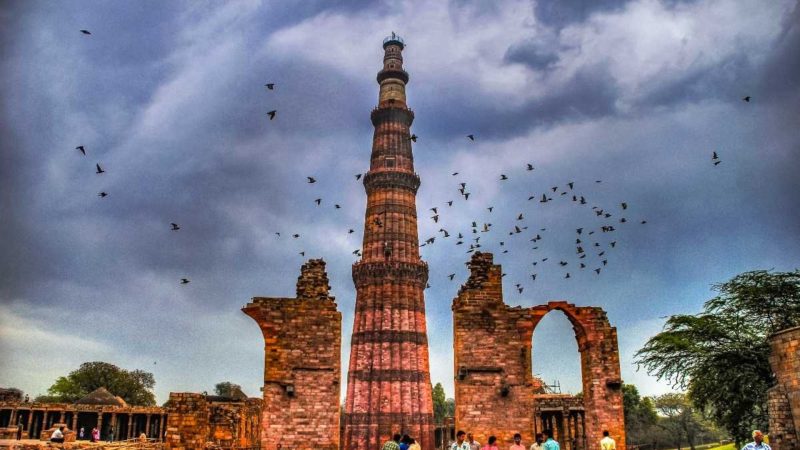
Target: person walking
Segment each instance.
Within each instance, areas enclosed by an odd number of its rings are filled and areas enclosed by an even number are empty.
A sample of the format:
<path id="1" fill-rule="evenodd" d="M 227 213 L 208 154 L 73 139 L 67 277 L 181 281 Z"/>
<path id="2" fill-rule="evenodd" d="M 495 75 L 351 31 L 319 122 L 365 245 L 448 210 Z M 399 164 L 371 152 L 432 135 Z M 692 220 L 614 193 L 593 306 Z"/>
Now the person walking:
<path id="1" fill-rule="evenodd" d="M 601 450 L 616 450 L 616 444 L 614 439 L 610 437 L 610 434 L 608 430 L 603 430 L 603 437 L 600 442 L 600 446 Z"/>
<path id="2" fill-rule="evenodd" d="M 470 432 L 471 433 L 467 433 L 467 442 L 469 443 L 470 449 L 471 450 L 480 450 L 481 448 L 481 444 L 477 441 L 475 441 L 472 433 Z"/>
<path id="3" fill-rule="evenodd" d="M 421 450 L 421 447 L 419 443 L 414 438 L 410 438 L 411 442 L 410 447 L 409 445 L 409 450 Z"/>
<path id="4" fill-rule="evenodd" d="M 509 450 L 527 450 L 521 443 L 521 434 L 519 433 L 515 433 L 513 438 L 514 440 L 514 444 L 510 446 Z"/>
<path id="5" fill-rule="evenodd" d="M 531 445 L 529 450 L 541 450 L 541 445 L 543 440 L 542 435 L 541 433 L 537 433 L 535 436 L 535 440 L 533 444 Z"/>
<path id="6" fill-rule="evenodd" d="M 392 439 L 385 442 L 382 447 L 382 450 L 399 450 L 399 443 L 401 439 L 401 435 L 396 433 L 397 434 L 394 434 Z"/>
<path id="7" fill-rule="evenodd" d="M 544 450 L 560 450 L 560 446 L 558 442 L 553 439 L 552 431 L 548 429 L 545 429 L 542 434 L 545 440 L 541 447 Z"/>
<path id="8" fill-rule="evenodd" d="M 466 433 L 462 430 L 458 430 L 456 436 L 456 442 L 453 442 L 450 447 L 450 450 L 470 450 L 469 443 L 465 439 Z"/>
<path id="9" fill-rule="evenodd" d="M 489 436 L 487 444 L 483 446 L 481 450 L 499 450 L 499 449 L 496 443 L 496 438 L 493 434 L 492 436 Z"/>
<path id="10" fill-rule="evenodd" d="M 753 430 L 752 435 L 754 441 L 745 445 L 741 450 L 771 450 L 771 447 L 767 443 L 763 442 L 764 437 L 762 432 L 759 430 Z"/>
<path id="11" fill-rule="evenodd" d="M 404 434 L 401 439 L 399 445 L 399 449 L 402 450 L 408 450 L 410 446 L 413 441 L 409 435 L 405 434 Z"/>
<path id="12" fill-rule="evenodd" d="M 100 433 L 99 429 L 96 426 L 92 429 L 91 434 L 91 442 L 96 442 L 100 441 Z"/>

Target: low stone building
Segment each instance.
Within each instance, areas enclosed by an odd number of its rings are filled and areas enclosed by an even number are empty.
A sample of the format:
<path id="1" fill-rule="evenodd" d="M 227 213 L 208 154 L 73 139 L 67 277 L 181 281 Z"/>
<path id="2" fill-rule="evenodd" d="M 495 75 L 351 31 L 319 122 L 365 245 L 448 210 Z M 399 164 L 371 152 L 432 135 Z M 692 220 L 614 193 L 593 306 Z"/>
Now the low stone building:
<path id="1" fill-rule="evenodd" d="M 156 438 L 163 434 L 166 417 L 166 413 L 162 407 L 131 406 L 101 387 L 74 403 L 58 403 L 28 402 L 16 400 L 0 402 L 0 438 L 15 439 L 46 439 L 50 437 L 45 432 L 57 424 L 64 424 L 68 429 L 76 431 L 80 440 L 80 428 L 84 429 L 83 439 L 90 439 L 91 430 L 96 426 L 100 431 L 102 440 L 107 440 L 113 436 L 113 440 L 123 440 L 138 436 L 143 432 L 149 437 Z"/>
<path id="2" fill-rule="evenodd" d="M 183 450 L 200 449 L 211 445 L 223 448 L 250 448 L 259 446 L 259 427 L 262 408 L 262 400 L 257 398 L 249 398 L 240 392 L 234 391 L 233 395 L 228 397 L 191 393 L 171 393 L 165 408 L 168 412 L 165 442 L 168 449 Z"/>

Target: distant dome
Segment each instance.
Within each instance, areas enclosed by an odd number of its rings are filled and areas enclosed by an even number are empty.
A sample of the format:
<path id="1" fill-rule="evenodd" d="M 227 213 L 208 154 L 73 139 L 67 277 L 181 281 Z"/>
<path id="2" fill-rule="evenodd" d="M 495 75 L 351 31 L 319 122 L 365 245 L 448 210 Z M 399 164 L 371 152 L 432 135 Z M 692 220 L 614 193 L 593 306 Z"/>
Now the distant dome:
<path id="1" fill-rule="evenodd" d="M 102 405 L 117 406 L 126 406 L 126 403 L 120 398 L 115 396 L 104 387 L 101 387 L 74 403 L 79 404 Z"/>

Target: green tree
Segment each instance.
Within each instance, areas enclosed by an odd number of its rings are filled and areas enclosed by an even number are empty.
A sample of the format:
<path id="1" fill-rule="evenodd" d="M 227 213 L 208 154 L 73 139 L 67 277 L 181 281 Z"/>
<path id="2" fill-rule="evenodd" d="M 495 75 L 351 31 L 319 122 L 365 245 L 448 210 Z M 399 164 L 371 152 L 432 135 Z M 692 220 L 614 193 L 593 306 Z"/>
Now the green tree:
<path id="1" fill-rule="evenodd" d="M 703 411 L 735 439 L 737 447 L 748 437 L 752 428 L 766 428 L 766 390 L 775 382 L 768 362 L 769 346 L 767 338 L 771 333 L 800 323 L 800 271 L 777 273 L 766 271 L 753 271 L 738 275 L 727 282 L 712 286 L 720 294 L 706 302 L 702 312 L 696 315 L 676 315 L 669 318 L 662 332 L 651 338 L 637 354 L 637 364 L 646 368 L 648 372 L 668 381 L 674 386 L 688 391 L 689 397 L 696 408 Z"/>
<path id="2" fill-rule="evenodd" d="M 694 410 L 690 401 L 686 398 L 685 394 L 679 393 L 668 393 L 655 398 L 655 407 L 663 417 L 659 422 L 659 426 L 669 431 L 670 436 L 675 438 L 677 447 L 680 448 L 684 439 L 691 449 L 694 450 L 696 445 L 698 436 L 704 431 L 704 425 L 702 419 Z"/>
<path id="3" fill-rule="evenodd" d="M 649 444 L 652 440 L 652 429 L 656 424 L 658 418 L 653 401 L 648 397 L 641 397 L 635 385 L 629 384 L 622 384 L 624 418 L 626 433 L 626 441 L 632 444 Z"/>
<path id="4" fill-rule="evenodd" d="M 39 397 L 57 402 L 75 402 L 100 387 L 104 387 L 114 394 L 122 398 L 130 405 L 155 406 L 155 396 L 152 390 L 155 384 L 154 374 L 138 370 L 129 371 L 105 362 L 86 362 L 66 376 L 59 377 L 48 390 L 48 395 Z"/>
<path id="5" fill-rule="evenodd" d="M 455 415 L 455 400 L 452 398 L 448 398 L 445 402 L 446 406 L 445 415 L 445 417 L 454 417 Z"/>
<path id="6" fill-rule="evenodd" d="M 432 392 L 434 412 L 434 419 L 436 424 L 442 424 L 444 418 L 447 414 L 446 395 L 441 383 L 437 383 L 434 387 Z"/>
<path id="7" fill-rule="evenodd" d="M 234 398 L 242 393 L 241 386 L 233 383 L 229 381 L 226 381 L 215 384 L 215 393 L 219 396 Z"/>

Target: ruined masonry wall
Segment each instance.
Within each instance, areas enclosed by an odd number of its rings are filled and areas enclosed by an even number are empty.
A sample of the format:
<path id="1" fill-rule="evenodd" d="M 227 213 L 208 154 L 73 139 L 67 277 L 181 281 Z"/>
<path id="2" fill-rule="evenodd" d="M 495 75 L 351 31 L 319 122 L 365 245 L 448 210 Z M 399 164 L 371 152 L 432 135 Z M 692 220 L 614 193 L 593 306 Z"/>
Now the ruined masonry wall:
<path id="1" fill-rule="evenodd" d="M 170 393 L 168 404 L 167 433 L 165 442 L 167 449 L 179 450 L 203 449 L 209 436 L 209 406 L 205 396 L 198 393 Z"/>
<path id="2" fill-rule="evenodd" d="M 276 450 L 279 443 L 283 449 L 317 449 L 338 450 L 340 437 L 340 414 L 339 407 L 340 389 L 341 317 L 334 299 L 330 296 L 325 264 L 323 260 L 311 260 L 302 267 L 298 281 L 296 298 L 273 298 L 255 297 L 242 310 L 258 323 L 263 333 L 265 345 L 264 398 L 260 435 L 261 450 Z"/>
<path id="3" fill-rule="evenodd" d="M 771 350 L 769 359 L 771 367 L 776 377 L 777 384 L 768 391 L 769 429 L 770 444 L 773 450 L 793 450 L 800 449 L 800 386 L 800 327 L 795 327 L 776 333 L 770 338 Z"/>
<path id="4" fill-rule="evenodd" d="M 540 387 L 532 375 L 531 351 L 534 328 L 545 315 L 554 309 L 562 310 L 573 325 L 581 356 L 585 417 L 585 444 L 591 448 L 601 439 L 603 430 L 608 430 L 620 448 L 625 448 L 625 435 L 620 370 L 616 329 L 611 327 L 603 310 L 595 307 L 577 307 L 566 302 L 554 302 L 530 308 L 510 307 L 503 302 L 501 266 L 493 264 L 493 254 L 476 252 L 469 264 L 471 275 L 453 301 L 456 421 L 456 428 L 472 431 L 478 442 L 485 442 L 489 435 L 496 435 L 502 448 L 512 442 L 514 433 L 521 432 L 523 442 L 528 444 L 534 441 L 534 412 L 536 405 L 535 391 Z M 565 434 L 576 434 L 576 430 L 560 430 Z"/>

